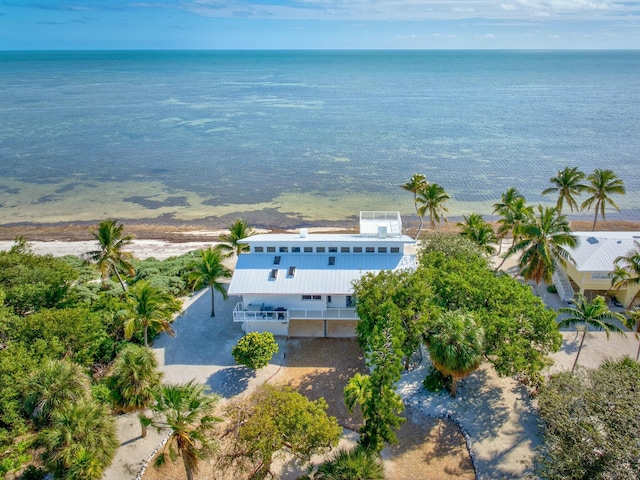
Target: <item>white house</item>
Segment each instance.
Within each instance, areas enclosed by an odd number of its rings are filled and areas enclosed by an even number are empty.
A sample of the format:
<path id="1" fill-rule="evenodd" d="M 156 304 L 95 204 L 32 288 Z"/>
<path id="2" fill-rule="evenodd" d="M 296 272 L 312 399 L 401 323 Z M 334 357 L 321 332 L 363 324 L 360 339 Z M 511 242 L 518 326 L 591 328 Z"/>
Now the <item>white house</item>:
<path id="1" fill-rule="evenodd" d="M 609 274 L 613 271 L 615 260 L 622 256 L 627 256 L 637 248 L 635 242 L 640 240 L 640 232 L 573 232 L 578 238 L 578 245 L 573 249 L 567 248 L 574 262 L 568 262 L 565 268 L 554 274 L 554 282 L 562 299 L 570 300 L 573 296 L 575 290 L 588 297 L 603 295 L 608 292 L 615 295 L 624 306 L 628 307 L 633 297 L 638 291 L 640 285 L 633 286 L 616 290 L 611 290 L 611 278 Z"/>
<path id="2" fill-rule="evenodd" d="M 309 234 L 307 229 L 301 229 L 299 234 L 260 234 L 242 240 L 250 246 L 250 252 L 240 255 L 228 289 L 229 294 L 243 297 L 233 311 L 234 322 L 242 322 L 245 332 L 258 331 L 269 331 L 277 335 L 302 336 L 353 336 L 358 319 L 353 296 L 353 283 L 369 272 L 377 273 L 384 270 L 415 269 L 415 240 L 402 233 L 402 223 L 399 212 L 360 212 L 360 232 L 356 234 Z"/>

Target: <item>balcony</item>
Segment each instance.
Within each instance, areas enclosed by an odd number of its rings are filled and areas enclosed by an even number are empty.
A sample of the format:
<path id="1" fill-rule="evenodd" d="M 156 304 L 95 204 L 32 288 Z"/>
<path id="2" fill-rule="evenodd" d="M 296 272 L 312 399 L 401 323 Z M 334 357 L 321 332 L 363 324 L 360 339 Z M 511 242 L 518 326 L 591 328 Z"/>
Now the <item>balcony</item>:
<path id="1" fill-rule="evenodd" d="M 245 309 L 243 302 L 239 302 L 235 307 L 233 311 L 233 322 L 289 322 L 290 319 L 301 320 L 307 319 L 312 320 L 360 320 L 354 308 L 305 309 L 294 308 L 289 310 L 283 307 L 274 308 L 260 305 L 247 305 Z"/>

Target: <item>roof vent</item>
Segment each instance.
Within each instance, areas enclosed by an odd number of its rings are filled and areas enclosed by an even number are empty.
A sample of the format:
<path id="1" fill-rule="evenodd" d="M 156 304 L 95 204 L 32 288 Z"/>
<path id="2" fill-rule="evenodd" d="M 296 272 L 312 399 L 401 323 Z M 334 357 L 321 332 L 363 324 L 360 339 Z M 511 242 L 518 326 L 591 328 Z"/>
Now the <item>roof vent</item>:
<path id="1" fill-rule="evenodd" d="M 308 233 L 308 229 L 306 228 L 301 228 L 300 231 L 300 238 L 307 238 Z"/>
<path id="2" fill-rule="evenodd" d="M 278 273 L 278 269 L 272 269 L 269 275 L 269 280 L 273 280 L 277 279 Z"/>
<path id="3" fill-rule="evenodd" d="M 587 242 L 592 245 L 599 243 L 598 239 L 592 236 L 587 238 Z"/>

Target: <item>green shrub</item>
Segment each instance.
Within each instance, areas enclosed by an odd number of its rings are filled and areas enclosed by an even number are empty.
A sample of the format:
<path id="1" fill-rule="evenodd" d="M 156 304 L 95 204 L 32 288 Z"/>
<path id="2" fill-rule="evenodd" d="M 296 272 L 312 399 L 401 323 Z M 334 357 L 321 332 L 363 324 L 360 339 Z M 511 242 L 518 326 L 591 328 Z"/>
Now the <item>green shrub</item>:
<path id="1" fill-rule="evenodd" d="M 443 390 L 443 389 L 450 390 L 451 386 L 451 376 L 446 376 L 444 375 L 432 365 L 431 365 L 425 378 L 423 381 L 423 385 L 425 389 L 431 392 L 439 392 Z"/>
<path id="2" fill-rule="evenodd" d="M 242 337 L 232 349 L 232 355 L 237 363 L 253 369 L 258 369 L 267 365 L 275 353 L 278 353 L 278 346 L 272 333 L 268 332 L 251 332 Z"/>
<path id="3" fill-rule="evenodd" d="M 552 284 L 547 286 L 547 292 L 555 294 L 556 292 L 557 294 L 557 288 L 555 287 L 556 286 Z"/>

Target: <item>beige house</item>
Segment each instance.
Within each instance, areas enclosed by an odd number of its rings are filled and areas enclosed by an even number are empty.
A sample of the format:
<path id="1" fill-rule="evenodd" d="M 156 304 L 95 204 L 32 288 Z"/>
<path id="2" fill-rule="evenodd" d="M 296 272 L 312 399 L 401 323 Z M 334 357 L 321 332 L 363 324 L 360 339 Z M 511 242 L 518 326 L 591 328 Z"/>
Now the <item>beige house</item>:
<path id="1" fill-rule="evenodd" d="M 610 273 L 613 272 L 615 260 L 622 256 L 627 256 L 636 249 L 635 241 L 640 241 L 640 232 L 573 232 L 578 238 L 578 245 L 572 249 L 568 249 L 575 263 L 568 262 L 565 268 L 554 274 L 554 284 L 558 290 L 558 294 L 565 300 L 570 300 L 577 291 L 589 298 L 605 294 L 614 295 L 626 308 L 640 288 L 640 285 L 612 290 Z"/>

